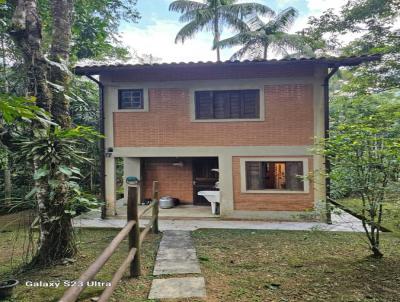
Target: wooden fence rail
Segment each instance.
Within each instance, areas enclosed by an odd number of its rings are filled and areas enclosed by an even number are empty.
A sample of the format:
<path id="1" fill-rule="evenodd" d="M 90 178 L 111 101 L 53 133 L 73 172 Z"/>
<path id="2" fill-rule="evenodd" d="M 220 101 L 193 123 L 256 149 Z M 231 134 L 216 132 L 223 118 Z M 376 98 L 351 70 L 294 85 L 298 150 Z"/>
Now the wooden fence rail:
<path id="1" fill-rule="evenodd" d="M 159 204 L 158 199 L 158 181 L 153 181 L 153 202 L 148 206 L 139 214 L 138 203 L 138 189 L 134 186 L 129 186 L 128 190 L 127 215 L 127 223 L 124 227 L 104 250 L 102 253 L 76 281 L 77 286 L 70 287 L 64 294 L 59 302 L 72 302 L 76 301 L 87 285 L 96 275 L 105 264 L 115 251 L 124 238 L 128 236 L 129 244 L 129 251 L 126 258 L 115 273 L 111 281 L 111 285 L 105 288 L 98 301 L 105 302 L 109 299 L 116 288 L 124 273 L 129 268 L 131 277 L 137 277 L 141 275 L 140 255 L 142 242 L 147 234 L 152 229 L 153 233 L 158 233 L 158 208 Z M 140 230 L 139 220 L 148 210 L 152 209 L 152 216 L 150 221 L 141 232 Z"/>

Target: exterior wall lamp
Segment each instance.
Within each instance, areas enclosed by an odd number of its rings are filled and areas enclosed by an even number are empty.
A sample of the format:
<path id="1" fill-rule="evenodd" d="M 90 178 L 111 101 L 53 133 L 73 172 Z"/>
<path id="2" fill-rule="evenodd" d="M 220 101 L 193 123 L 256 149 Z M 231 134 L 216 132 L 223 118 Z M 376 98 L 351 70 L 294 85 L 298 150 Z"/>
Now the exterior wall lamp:
<path id="1" fill-rule="evenodd" d="M 105 153 L 105 157 L 110 158 L 111 157 L 113 152 L 113 148 L 111 147 L 109 147 Z"/>

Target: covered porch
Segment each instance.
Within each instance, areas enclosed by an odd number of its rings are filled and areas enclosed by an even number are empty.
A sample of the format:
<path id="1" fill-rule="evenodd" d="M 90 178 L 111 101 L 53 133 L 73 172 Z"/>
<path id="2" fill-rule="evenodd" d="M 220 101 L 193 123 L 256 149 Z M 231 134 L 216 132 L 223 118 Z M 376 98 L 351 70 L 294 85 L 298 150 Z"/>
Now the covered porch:
<path id="1" fill-rule="evenodd" d="M 159 219 L 215 219 L 219 217 L 218 213 L 213 215 L 211 208 L 211 203 L 204 197 L 197 194 L 201 191 L 218 191 L 219 174 L 218 163 L 218 157 L 164 157 L 125 157 L 121 158 L 115 157 L 113 166 L 109 165 L 108 170 L 115 168 L 114 173 L 107 173 L 106 178 L 108 179 L 106 192 L 108 192 L 107 207 L 107 216 L 111 218 L 110 216 L 125 218 L 127 210 L 127 186 L 126 181 L 127 177 L 132 177 L 138 179 L 138 193 L 139 207 L 140 211 L 146 207 L 145 203 L 153 198 L 152 186 L 154 181 L 158 181 L 159 198 L 166 196 L 172 197 L 176 202 L 175 206 L 171 208 L 164 208 L 160 205 Z M 114 179 L 109 176 L 115 175 Z"/>

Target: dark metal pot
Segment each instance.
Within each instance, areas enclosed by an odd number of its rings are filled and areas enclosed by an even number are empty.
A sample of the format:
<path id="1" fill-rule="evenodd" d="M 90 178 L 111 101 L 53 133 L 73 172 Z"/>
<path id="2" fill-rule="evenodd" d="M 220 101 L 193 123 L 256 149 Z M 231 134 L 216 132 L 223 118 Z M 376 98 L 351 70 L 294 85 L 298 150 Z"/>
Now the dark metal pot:
<path id="1" fill-rule="evenodd" d="M 11 297 L 13 289 L 19 284 L 19 281 L 14 279 L 9 279 L 11 280 L 0 281 L 0 300 L 10 297 Z"/>

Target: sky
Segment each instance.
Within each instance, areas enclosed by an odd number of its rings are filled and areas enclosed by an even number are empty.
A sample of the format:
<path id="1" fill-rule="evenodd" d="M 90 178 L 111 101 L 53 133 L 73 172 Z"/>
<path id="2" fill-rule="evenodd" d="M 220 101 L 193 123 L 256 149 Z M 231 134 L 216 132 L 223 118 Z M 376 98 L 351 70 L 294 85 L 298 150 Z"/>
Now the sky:
<path id="1" fill-rule="evenodd" d="M 160 58 L 162 62 L 216 61 L 216 53 L 211 49 L 213 37 L 211 33 L 206 31 L 198 33 L 193 39 L 186 40 L 184 44 L 181 43 L 175 44 L 174 40 L 177 33 L 184 24 L 179 22 L 179 13 L 171 12 L 167 9 L 172 0 L 138 0 L 137 8 L 141 15 L 141 18 L 138 23 L 122 23 L 120 27 L 121 36 L 123 44 L 133 49 L 140 54 L 151 54 L 156 57 Z M 299 11 L 299 15 L 290 32 L 295 32 L 307 26 L 308 17 L 319 15 L 328 8 L 333 8 L 337 10 L 348 1 L 346 0 L 239 0 L 239 2 L 256 2 L 264 4 L 276 11 L 284 9 L 290 6 L 295 8 Z M 223 50 L 221 54 L 223 60 L 228 60 L 235 49 Z M 228 30 L 224 30 L 222 38 L 228 37 L 234 34 Z"/>

